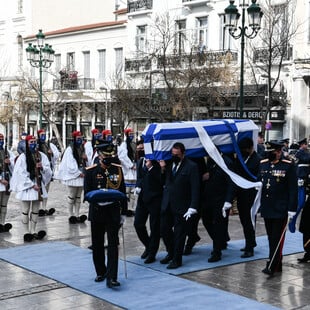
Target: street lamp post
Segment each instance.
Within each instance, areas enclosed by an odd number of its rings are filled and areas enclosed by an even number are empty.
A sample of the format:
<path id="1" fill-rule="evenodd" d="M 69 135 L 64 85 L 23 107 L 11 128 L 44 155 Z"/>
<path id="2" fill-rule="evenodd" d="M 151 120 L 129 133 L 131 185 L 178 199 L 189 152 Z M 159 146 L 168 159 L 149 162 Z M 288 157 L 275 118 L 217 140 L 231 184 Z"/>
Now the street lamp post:
<path id="1" fill-rule="evenodd" d="M 52 64 L 54 60 L 54 51 L 52 48 L 52 46 L 46 43 L 44 44 L 45 35 L 43 33 L 41 28 L 36 36 L 37 40 L 37 46 L 30 43 L 26 49 L 27 59 L 33 67 L 39 68 L 39 92 L 40 112 L 39 114 L 40 118 L 39 124 L 42 129 L 42 116 L 43 112 L 42 91 L 42 68 L 49 68 Z"/>
<path id="2" fill-rule="evenodd" d="M 245 37 L 252 39 L 255 37 L 260 29 L 261 19 L 263 15 L 262 11 L 258 4 L 256 4 L 256 0 L 251 0 L 252 4 L 249 6 L 249 0 L 239 0 L 239 5 L 241 8 L 241 26 L 238 27 L 238 23 L 240 16 L 237 8 L 234 4 L 235 0 L 229 0 L 230 4 L 225 10 L 225 24 L 228 29 L 231 36 L 235 39 L 241 38 L 241 53 L 240 76 L 240 95 L 239 104 L 240 114 L 240 118 L 243 118 L 244 94 L 244 57 Z M 249 21 L 247 27 L 245 24 L 245 10 L 247 6 L 247 10 Z"/>

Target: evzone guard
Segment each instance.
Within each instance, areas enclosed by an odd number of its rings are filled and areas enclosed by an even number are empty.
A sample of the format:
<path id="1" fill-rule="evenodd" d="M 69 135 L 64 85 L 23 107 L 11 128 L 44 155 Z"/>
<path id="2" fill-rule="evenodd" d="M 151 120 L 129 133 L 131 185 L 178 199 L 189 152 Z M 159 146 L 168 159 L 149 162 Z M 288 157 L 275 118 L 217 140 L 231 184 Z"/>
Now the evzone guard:
<path id="1" fill-rule="evenodd" d="M 46 133 L 44 129 L 39 129 L 37 133 L 38 133 L 38 149 L 39 151 L 44 153 L 48 158 L 49 159 L 52 172 L 54 173 L 55 169 L 56 163 L 60 155 L 60 153 L 56 146 L 52 143 L 48 141 L 47 143 L 46 138 Z M 54 214 L 55 210 L 55 208 L 51 208 L 47 210 L 47 198 L 43 198 L 42 204 L 42 208 L 40 209 L 39 210 L 39 216 L 52 215 Z M 47 183 L 49 184 L 45 184 L 47 192 L 49 192 L 49 190 L 51 182 Z"/>
<path id="2" fill-rule="evenodd" d="M 24 235 L 24 241 L 29 242 L 35 239 L 42 239 L 47 234 L 43 229 L 36 233 L 36 227 L 40 204 L 43 199 L 48 197 L 45 185 L 51 181 L 52 173 L 49 160 L 45 154 L 37 150 L 37 141 L 35 136 L 29 135 L 26 138 L 26 151 L 20 155 L 16 161 L 11 181 L 11 190 L 16 192 L 16 199 L 21 200 L 22 206 L 22 221 L 25 226 L 27 231 Z"/>
<path id="3" fill-rule="evenodd" d="M 7 212 L 7 208 L 8 202 L 10 195 L 10 179 L 13 173 L 15 156 L 12 152 L 7 149 L 7 145 L 4 146 L 4 135 L 0 132 L 0 232 L 8 232 L 12 227 L 12 223 L 5 223 Z"/>

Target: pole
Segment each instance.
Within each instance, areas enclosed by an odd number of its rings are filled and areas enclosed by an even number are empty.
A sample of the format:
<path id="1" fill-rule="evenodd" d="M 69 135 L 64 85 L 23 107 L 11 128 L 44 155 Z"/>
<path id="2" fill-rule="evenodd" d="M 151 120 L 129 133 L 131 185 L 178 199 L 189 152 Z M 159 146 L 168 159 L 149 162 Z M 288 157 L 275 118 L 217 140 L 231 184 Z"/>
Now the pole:
<path id="1" fill-rule="evenodd" d="M 42 115 L 43 111 L 42 94 L 42 54 L 41 49 L 40 47 L 40 51 L 39 58 L 40 56 L 39 63 L 39 92 L 40 108 L 40 116 L 39 125 L 42 130 Z"/>
<path id="2" fill-rule="evenodd" d="M 241 34 L 241 55 L 240 74 L 240 99 L 239 97 L 240 103 L 239 101 L 240 118 L 243 118 L 243 114 L 244 98 L 244 58 L 245 38 L 245 9 L 243 6 L 242 11 L 242 15 Z"/>

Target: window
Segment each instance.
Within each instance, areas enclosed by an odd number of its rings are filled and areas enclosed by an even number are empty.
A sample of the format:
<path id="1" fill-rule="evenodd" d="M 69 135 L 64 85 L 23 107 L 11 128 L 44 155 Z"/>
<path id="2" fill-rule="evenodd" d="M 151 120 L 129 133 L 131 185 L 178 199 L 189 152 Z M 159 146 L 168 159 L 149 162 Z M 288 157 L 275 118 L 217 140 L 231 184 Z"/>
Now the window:
<path id="1" fill-rule="evenodd" d="M 54 60 L 55 66 L 55 71 L 58 72 L 62 69 L 61 64 L 61 54 L 55 54 L 55 58 L 54 56 L 55 62 Z"/>
<path id="2" fill-rule="evenodd" d="M 208 47 L 208 17 L 204 17 L 202 18 L 198 18 L 197 21 L 197 26 L 198 50 L 200 52 L 204 52 Z"/>
<path id="3" fill-rule="evenodd" d="M 180 54 L 185 52 L 185 46 L 186 32 L 185 34 L 186 28 L 186 20 L 178 20 L 180 21 L 176 21 L 176 31 L 175 48 L 175 52 Z"/>
<path id="4" fill-rule="evenodd" d="M 277 40 L 278 40 L 278 42 L 282 41 L 283 39 L 286 40 L 288 32 L 289 32 L 288 14 L 287 10 L 288 8 L 286 4 L 282 4 L 280 5 L 276 5 L 272 6 L 274 17 L 273 16 L 274 22 L 274 31 L 273 38 Z"/>
<path id="5" fill-rule="evenodd" d="M 71 53 L 67 53 L 67 69 L 70 71 L 74 71 L 75 69 L 75 53 L 73 52 L 69 52 Z"/>
<path id="6" fill-rule="evenodd" d="M 19 14 L 23 13 L 23 0 L 18 0 L 17 3 L 17 13 Z"/>
<path id="7" fill-rule="evenodd" d="M 23 62 L 23 40 L 21 35 L 19 35 L 17 36 L 18 52 L 18 70 L 20 71 L 22 70 Z"/>
<path id="8" fill-rule="evenodd" d="M 85 51 L 84 53 L 83 51 L 84 61 L 84 78 L 90 78 L 90 53 L 89 51 Z"/>
<path id="9" fill-rule="evenodd" d="M 99 64 L 99 80 L 105 80 L 106 72 L 106 50 L 98 50 Z"/>
<path id="10" fill-rule="evenodd" d="M 147 42 L 146 37 L 146 26 L 144 25 L 142 26 L 137 26 L 136 37 L 136 49 L 138 54 L 142 54 L 146 53 L 146 46 Z"/>
<path id="11" fill-rule="evenodd" d="M 224 13 L 219 15 L 220 19 L 220 43 L 219 41 L 220 46 L 219 49 L 222 50 L 230 50 L 231 48 L 231 42 L 232 38 L 230 34 L 229 33 L 228 29 L 225 25 L 225 17 Z"/>
<path id="12" fill-rule="evenodd" d="M 115 67 L 116 75 L 120 75 L 122 73 L 123 67 L 123 48 L 115 48 Z"/>

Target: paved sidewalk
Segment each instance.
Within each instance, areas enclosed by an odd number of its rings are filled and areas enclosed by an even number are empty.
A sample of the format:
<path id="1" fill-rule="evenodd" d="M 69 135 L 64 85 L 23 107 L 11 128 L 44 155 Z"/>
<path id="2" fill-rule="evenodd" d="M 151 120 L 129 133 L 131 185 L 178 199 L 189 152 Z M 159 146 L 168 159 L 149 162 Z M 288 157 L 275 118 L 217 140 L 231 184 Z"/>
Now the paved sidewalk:
<path id="1" fill-rule="evenodd" d="M 197 282 L 224 290 L 284 309 L 310 309 L 310 281 L 309 264 L 297 264 L 297 257 L 302 257 L 301 253 L 284 257 L 282 274 L 269 278 L 260 271 L 265 267 L 265 260 L 259 260 L 185 274 L 181 277 Z M 0 282 L 0 310 L 15 309 L 60 309 L 121 309 L 116 306 L 71 288 L 56 281 L 36 274 L 0 260 L 1 275 Z M 56 207 L 56 213 L 52 216 L 39 218 L 38 228 L 47 230 L 47 237 L 42 241 L 33 241 L 36 243 L 40 242 L 62 240 L 84 248 L 90 246 L 90 228 L 89 221 L 83 224 L 69 225 L 66 200 L 66 189 L 58 181 L 54 181 L 51 187 L 48 207 Z M 0 247 L 5 248 L 17 246 L 24 244 L 23 238 L 24 230 L 21 220 L 21 213 L 19 204 L 13 193 L 10 198 L 8 212 L 8 221 L 14 225 L 9 233 L 0 233 Z M 140 255 L 145 250 L 137 238 L 133 226 L 133 218 L 127 218 L 124 226 L 126 250 L 127 256 Z M 230 216 L 229 228 L 231 240 L 238 240 L 244 238 L 238 216 Z M 210 243 L 210 239 L 201 224 L 198 232 L 202 239 L 198 244 Z M 264 235 L 265 231 L 262 219 L 258 217 L 257 228 L 257 235 Z M 88 206 L 85 202 L 82 206 L 81 211 L 87 214 Z M 205 309 L 212 309 L 212 304 L 208 304 Z M 95 277 L 94 269 L 89 271 Z M 193 309 L 195 309 L 195 303 L 193 299 Z M 230 309 L 234 309 L 234 305 L 230 305 Z M 162 243 L 160 250 L 164 250 Z M 206 253 L 206 260 L 210 254 Z M 127 275 L 131 278 L 135 275 Z M 122 256 L 122 249 L 119 250 Z"/>

